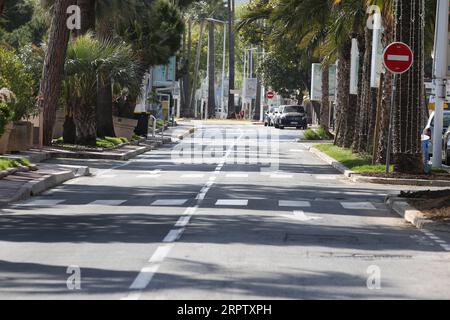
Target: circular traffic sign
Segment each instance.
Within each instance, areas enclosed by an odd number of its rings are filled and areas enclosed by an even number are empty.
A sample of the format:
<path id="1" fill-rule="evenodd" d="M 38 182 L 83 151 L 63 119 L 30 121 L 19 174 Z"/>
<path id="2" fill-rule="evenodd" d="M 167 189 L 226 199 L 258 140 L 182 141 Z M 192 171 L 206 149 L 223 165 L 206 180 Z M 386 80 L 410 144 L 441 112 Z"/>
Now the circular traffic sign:
<path id="1" fill-rule="evenodd" d="M 267 93 L 267 98 L 269 99 L 273 99 L 274 97 L 274 92 L 270 91 L 268 92 Z"/>
<path id="2" fill-rule="evenodd" d="M 411 67 L 413 63 L 413 52 L 410 47 L 406 44 L 401 42 L 394 42 L 387 46 L 383 54 L 383 63 L 387 70 L 394 74 L 401 74 L 407 72 Z"/>

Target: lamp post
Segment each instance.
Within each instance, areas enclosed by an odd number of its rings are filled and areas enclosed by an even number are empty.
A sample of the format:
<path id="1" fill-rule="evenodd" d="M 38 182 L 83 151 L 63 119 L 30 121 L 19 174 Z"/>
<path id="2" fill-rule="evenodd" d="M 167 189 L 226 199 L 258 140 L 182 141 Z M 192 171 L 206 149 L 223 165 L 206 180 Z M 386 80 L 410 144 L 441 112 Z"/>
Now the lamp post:
<path id="1" fill-rule="evenodd" d="M 436 88 L 436 98 L 434 122 L 433 145 L 433 157 L 432 164 L 434 168 L 442 168 L 442 146 L 443 116 L 443 112 L 446 95 L 446 88 L 445 81 L 447 77 L 447 50 L 448 46 L 449 4 L 449 0 L 438 0 L 437 4 L 436 23 L 435 50 L 434 72 L 434 76 Z"/>

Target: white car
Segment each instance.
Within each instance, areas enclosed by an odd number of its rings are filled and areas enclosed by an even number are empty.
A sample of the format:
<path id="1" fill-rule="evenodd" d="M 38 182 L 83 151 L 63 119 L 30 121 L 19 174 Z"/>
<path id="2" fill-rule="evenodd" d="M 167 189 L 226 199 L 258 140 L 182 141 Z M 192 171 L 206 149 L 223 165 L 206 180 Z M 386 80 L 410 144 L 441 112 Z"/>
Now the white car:
<path id="1" fill-rule="evenodd" d="M 273 126 L 274 124 L 274 120 L 276 116 L 278 113 L 279 107 L 271 107 L 268 112 L 266 112 L 264 119 L 264 125 L 267 126 Z"/>

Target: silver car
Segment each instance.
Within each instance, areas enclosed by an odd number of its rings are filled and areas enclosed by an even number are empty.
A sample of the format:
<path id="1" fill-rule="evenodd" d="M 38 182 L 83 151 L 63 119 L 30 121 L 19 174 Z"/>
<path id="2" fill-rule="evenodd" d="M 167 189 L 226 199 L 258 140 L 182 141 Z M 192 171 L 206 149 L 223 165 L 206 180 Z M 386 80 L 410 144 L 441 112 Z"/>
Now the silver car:
<path id="1" fill-rule="evenodd" d="M 271 107 L 268 112 L 266 112 L 264 119 L 264 125 L 267 126 L 273 126 L 274 124 L 274 120 L 276 116 L 278 113 L 279 107 Z"/>

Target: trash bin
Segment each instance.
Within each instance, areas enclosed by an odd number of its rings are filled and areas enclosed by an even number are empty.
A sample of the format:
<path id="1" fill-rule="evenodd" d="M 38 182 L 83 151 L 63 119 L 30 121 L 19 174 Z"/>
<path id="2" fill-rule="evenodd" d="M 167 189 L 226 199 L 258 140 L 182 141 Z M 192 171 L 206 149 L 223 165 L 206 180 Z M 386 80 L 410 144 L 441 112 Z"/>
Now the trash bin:
<path id="1" fill-rule="evenodd" d="M 421 139 L 422 145 L 422 149 L 424 168 L 424 173 L 428 175 L 430 172 L 430 168 L 429 164 L 430 158 L 429 151 L 430 141 L 430 137 L 427 135 L 422 135 Z"/>

